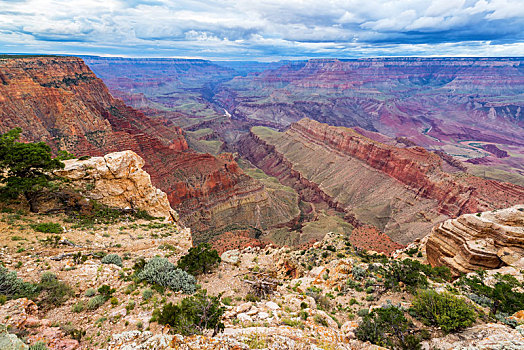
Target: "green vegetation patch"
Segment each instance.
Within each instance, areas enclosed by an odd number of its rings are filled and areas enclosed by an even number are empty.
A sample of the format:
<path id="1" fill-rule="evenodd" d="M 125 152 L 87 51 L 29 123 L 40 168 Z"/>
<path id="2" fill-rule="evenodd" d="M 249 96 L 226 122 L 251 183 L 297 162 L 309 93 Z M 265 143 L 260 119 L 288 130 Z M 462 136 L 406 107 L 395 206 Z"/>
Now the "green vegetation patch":
<path id="1" fill-rule="evenodd" d="M 179 304 L 167 303 L 161 310 L 157 309 L 153 312 L 152 322 L 157 322 L 161 324 L 172 326 L 171 331 L 178 334 L 188 335 L 195 334 L 202 334 L 204 330 L 208 329 L 213 330 L 213 336 L 224 330 L 224 324 L 220 321 L 226 309 L 220 305 L 220 296 L 208 296 L 206 290 L 200 290 L 196 295 L 183 299 Z"/>
<path id="2" fill-rule="evenodd" d="M 447 333 L 454 332 L 471 326 L 476 319 L 477 315 L 473 306 L 469 304 L 463 299 L 447 292 L 439 293 L 433 290 L 420 290 L 417 294 L 412 304 L 412 309 L 416 316 L 426 325 L 437 326 Z"/>
<path id="3" fill-rule="evenodd" d="M 45 223 L 33 224 L 30 225 L 35 231 L 45 233 L 54 233 L 56 234 L 63 233 L 63 229 L 61 225 L 58 223 L 54 223 L 49 222 Z"/>

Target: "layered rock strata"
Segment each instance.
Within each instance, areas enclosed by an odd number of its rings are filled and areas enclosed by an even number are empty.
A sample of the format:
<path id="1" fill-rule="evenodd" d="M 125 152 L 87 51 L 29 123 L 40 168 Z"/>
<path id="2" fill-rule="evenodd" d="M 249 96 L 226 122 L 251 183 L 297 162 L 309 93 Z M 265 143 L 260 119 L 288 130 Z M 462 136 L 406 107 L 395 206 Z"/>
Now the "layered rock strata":
<path id="1" fill-rule="evenodd" d="M 284 212 L 273 216 L 272 205 L 262 184 L 245 174 L 231 157 L 215 157 L 211 155 L 197 153 L 189 150 L 182 131 L 165 120 L 150 118 L 126 105 L 121 101 L 112 97 L 104 84 L 79 58 L 71 57 L 0 58 L 0 132 L 5 132 L 15 127 L 23 128 L 23 139 L 29 141 L 45 141 L 55 150 L 67 150 L 77 155 L 103 156 L 108 153 L 131 149 L 147 161 L 143 169 L 150 174 L 153 185 L 166 192 L 169 201 L 180 215 L 181 220 L 197 232 L 238 223 L 256 226 L 259 222 L 268 225 L 290 221 L 293 217 Z"/>
<path id="2" fill-rule="evenodd" d="M 506 265 L 513 265 L 524 268 L 524 205 L 517 205 L 506 209 L 496 210 L 474 214 L 465 214 L 455 219 L 451 219 L 435 226 L 427 240 L 426 249 L 427 258 L 431 265 L 435 266 L 446 265 L 457 275 L 474 271 L 480 269 L 494 269 Z"/>
<path id="3" fill-rule="evenodd" d="M 304 119 L 294 124 L 283 134 L 266 128 L 255 127 L 241 143 L 239 149 L 249 160 L 267 173 L 278 178 L 281 182 L 296 189 L 304 199 L 312 201 L 325 201 L 332 207 L 347 213 L 353 224 L 365 223 L 374 225 L 398 242 L 405 244 L 428 233 L 435 224 L 447 218 L 481 210 L 507 207 L 524 201 L 524 188 L 515 185 L 486 180 L 465 174 L 456 175 L 445 173 L 441 168 L 442 161 L 439 156 L 419 147 L 399 148 L 383 144 L 365 137 L 351 129 L 331 126 L 308 119 Z"/>

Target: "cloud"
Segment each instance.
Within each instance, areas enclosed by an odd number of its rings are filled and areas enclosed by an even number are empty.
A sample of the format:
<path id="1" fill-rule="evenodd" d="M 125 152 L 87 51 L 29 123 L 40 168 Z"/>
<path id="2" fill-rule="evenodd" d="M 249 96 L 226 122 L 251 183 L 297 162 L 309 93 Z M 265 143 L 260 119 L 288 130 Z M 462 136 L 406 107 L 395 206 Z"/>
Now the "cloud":
<path id="1" fill-rule="evenodd" d="M 325 56 L 348 57 L 391 55 L 481 55 L 524 55 L 524 9 L 519 0 L 286 0 L 260 0 L 256 2 L 249 0 L 29 0 L 2 0 L 0 4 L 0 45 L 8 52 L 86 53 L 137 56 L 191 56 L 226 59 L 257 58 L 297 58 Z"/>

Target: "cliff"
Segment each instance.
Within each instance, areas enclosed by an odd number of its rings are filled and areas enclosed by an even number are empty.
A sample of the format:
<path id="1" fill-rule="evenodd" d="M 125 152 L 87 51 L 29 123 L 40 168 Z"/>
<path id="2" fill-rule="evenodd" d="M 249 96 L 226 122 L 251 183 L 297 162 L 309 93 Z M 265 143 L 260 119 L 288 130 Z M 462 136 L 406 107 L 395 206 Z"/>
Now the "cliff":
<path id="1" fill-rule="evenodd" d="M 472 272 L 479 269 L 493 269 L 505 265 L 516 265 L 520 270 L 524 265 L 522 259 L 524 252 L 524 205 L 518 205 L 510 208 L 474 214 L 466 214 L 454 219 L 448 220 L 434 227 L 426 242 L 426 252 L 428 260 L 432 266 L 444 265 L 449 267 L 455 275 Z"/>
<path id="2" fill-rule="evenodd" d="M 309 118 L 335 126 L 358 127 L 379 132 L 393 138 L 404 137 L 427 149 L 442 150 L 463 160 L 486 157 L 483 162 L 502 170 L 522 174 L 523 168 L 520 155 L 524 153 L 524 143 L 521 136 L 524 132 L 523 104 L 519 96 L 524 87 L 524 79 L 521 58 L 378 58 L 351 60 L 325 59 L 313 59 L 306 62 L 293 62 L 274 69 L 243 77 L 237 77 L 218 86 L 214 99 L 231 113 L 234 118 L 255 125 L 273 125 L 278 129 L 283 129 L 303 118 Z M 509 157 L 500 158 L 473 145 L 461 144 L 465 140 L 492 143 L 502 151 L 508 153 Z"/>
<path id="3" fill-rule="evenodd" d="M 419 147 L 399 148 L 374 141 L 365 137 L 351 129 L 330 126 L 308 119 L 304 119 L 292 125 L 284 134 L 255 126 L 238 148 L 249 160 L 269 174 L 276 177 L 283 183 L 296 189 L 304 200 L 326 202 L 333 208 L 345 212 L 348 220 L 354 224 L 371 224 L 387 234 L 395 241 L 405 244 L 428 233 L 433 225 L 448 218 L 475 211 L 507 207 L 522 202 L 524 198 L 524 188 L 515 185 L 486 180 L 465 174 L 455 175 L 442 171 L 440 157 Z"/>
<path id="4" fill-rule="evenodd" d="M 200 154 L 189 150 L 182 131 L 166 120 L 150 118 L 126 105 L 121 101 L 112 97 L 104 84 L 78 57 L 29 57 L 0 59 L 0 132 L 5 132 L 15 127 L 22 127 L 24 140 L 47 142 L 56 150 L 63 149 L 78 155 L 102 156 L 107 153 L 128 150 L 134 151 L 146 161 L 144 168 L 151 176 L 152 184 L 166 193 L 171 204 L 179 213 L 182 221 L 196 232 L 238 223 L 254 225 L 261 221 L 272 224 L 274 220 L 290 221 L 291 217 L 278 217 L 273 219 L 271 215 L 271 204 L 262 184 L 243 173 L 234 160 L 223 157 L 219 158 L 206 154 Z M 266 216 L 258 218 L 256 212 Z"/>

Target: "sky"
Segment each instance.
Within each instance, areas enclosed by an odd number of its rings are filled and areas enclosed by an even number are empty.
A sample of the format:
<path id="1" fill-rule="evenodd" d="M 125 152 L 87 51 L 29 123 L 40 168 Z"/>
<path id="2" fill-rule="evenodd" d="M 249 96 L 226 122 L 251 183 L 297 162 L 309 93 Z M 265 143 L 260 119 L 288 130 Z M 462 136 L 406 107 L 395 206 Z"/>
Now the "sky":
<path id="1" fill-rule="evenodd" d="M 388 56 L 524 56 L 524 0 L 251 0 L 211 0 L 207 1 L 175 0 L 0 0 L 0 53 L 36 53 L 139 57 L 187 57 L 220 60 L 254 60 L 267 61 L 324 57 L 350 58 Z"/>

